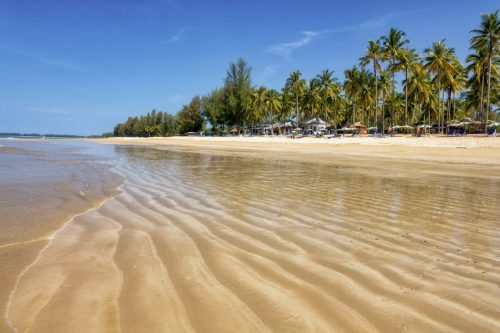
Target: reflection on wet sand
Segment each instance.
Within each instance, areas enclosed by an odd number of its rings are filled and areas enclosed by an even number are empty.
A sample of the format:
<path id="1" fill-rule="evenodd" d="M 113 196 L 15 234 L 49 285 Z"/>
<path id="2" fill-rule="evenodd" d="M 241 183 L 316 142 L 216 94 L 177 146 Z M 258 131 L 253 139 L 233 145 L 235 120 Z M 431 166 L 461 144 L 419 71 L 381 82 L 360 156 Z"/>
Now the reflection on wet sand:
<path id="1" fill-rule="evenodd" d="M 96 206 L 108 197 L 117 193 L 116 188 L 122 181 L 120 176 L 109 171 L 109 167 L 100 163 L 101 158 L 81 153 L 81 147 L 65 144 L 57 144 L 51 141 L 21 140 L 4 140 L 0 149 L 0 280 L 0 313 L 5 313 L 9 296 L 16 284 L 17 279 L 23 271 L 27 267 L 35 260 L 38 254 L 48 243 L 50 235 L 76 214 Z M 9 328 L 3 315 L 0 319 L 0 332 L 8 332 Z"/>
<path id="2" fill-rule="evenodd" d="M 62 229 L 21 277 L 7 304 L 6 320 L 18 331 L 48 332 L 105 331 L 136 332 L 197 331 L 204 332 L 265 331 L 330 332 L 334 331 L 393 332 L 403 331 L 424 332 L 462 331 L 467 332 L 494 332 L 499 330 L 500 234 L 498 219 L 493 212 L 500 203 L 500 180 L 457 176 L 450 165 L 448 175 L 426 173 L 427 164 L 401 163 L 397 174 L 385 172 L 383 166 L 375 168 L 339 161 L 331 164 L 263 157 L 255 154 L 248 157 L 119 146 L 115 146 L 115 169 L 126 178 L 121 193 L 98 208 L 77 217 Z"/>

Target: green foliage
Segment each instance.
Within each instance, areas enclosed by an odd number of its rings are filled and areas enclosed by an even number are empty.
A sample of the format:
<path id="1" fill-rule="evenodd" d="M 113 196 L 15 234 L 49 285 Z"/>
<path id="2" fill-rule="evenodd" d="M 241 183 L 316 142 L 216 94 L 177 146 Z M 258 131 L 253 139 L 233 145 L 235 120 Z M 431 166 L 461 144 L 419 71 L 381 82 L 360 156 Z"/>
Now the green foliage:
<path id="1" fill-rule="evenodd" d="M 188 105 L 184 105 L 181 110 L 177 115 L 177 121 L 179 132 L 182 134 L 189 132 L 198 132 L 202 130 L 204 125 L 204 121 L 202 115 L 202 100 L 199 96 L 195 96 Z"/>
<path id="2" fill-rule="evenodd" d="M 465 69 L 456 57 L 453 48 L 447 46 L 444 39 L 436 42 L 424 50 L 424 58 L 408 46 L 409 42 L 404 32 L 392 27 L 388 34 L 375 41 L 370 40 L 364 55 L 359 58 L 359 65 L 346 70 L 341 84 L 328 68 L 309 80 L 304 79 L 300 71 L 292 72 L 280 91 L 261 86 L 253 87 L 251 75 L 252 70 L 245 59 L 241 58 L 230 64 L 223 82 L 223 86 L 202 97 L 195 97 L 174 116 L 165 112 L 153 110 L 145 116 L 129 117 L 126 122 L 115 126 L 113 136 L 165 136 L 202 131 L 208 122 L 214 131 L 228 130 L 235 127 L 239 130 L 254 128 L 265 123 L 272 125 L 277 121 L 293 118 L 300 123 L 304 117 L 320 117 L 337 128 L 356 121 L 362 121 L 369 126 L 385 127 L 398 124 L 445 124 L 451 120 L 468 117 L 482 121 L 500 118 L 500 52 L 499 48 L 500 30 L 500 20 L 497 12 L 482 15 L 479 28 L 471 30 L 470 48 L 473 52 L 467 57 Z M 403 78 L 400 86 L 395 79 L 399 72 Z"/>
<path id="3" fill-rule="evenodd" d="M 162 136 L 169 136 L 178 134 L 175 118 L 173 115 L 163 112 L 154 110 L 145 116 L 135 117 L 129 117 L 125 123 L 121 123 L 116 125 L 113 132 L 113 136 L 139 137 Z"/>
<path id="4" fill-rule="evenodd" d="M 246 114 L 250 105 L 252 92 L 251 75 L 251 68 L 244 58 L 239 58 L 236 63 L 231 63 L 229 66 L 224 83 L 224 89 L 222 114 L 223 124 L 229 126 L 243 126 L 245 122 Z"/>
<path id="5" fill-rule="evenodd" d="M 224 122 L 223 114 L 225 106 L 224 103 L 224 88 L 219 88 L 214 90 L 207 96 L 202 97 L 201 113 L 204 119 L 210 123 L 212 127 L 212 130 L 214 130 L 221 126 L 223 126 Z"/>

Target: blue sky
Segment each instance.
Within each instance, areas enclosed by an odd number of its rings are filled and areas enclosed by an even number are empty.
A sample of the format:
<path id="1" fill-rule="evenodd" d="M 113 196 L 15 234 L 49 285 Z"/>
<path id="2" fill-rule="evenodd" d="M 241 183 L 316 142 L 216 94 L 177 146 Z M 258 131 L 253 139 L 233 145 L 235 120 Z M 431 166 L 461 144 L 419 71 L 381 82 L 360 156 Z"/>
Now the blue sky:
<path id="1" fill-rule="evenodd" d="M 207 93 L 222 83 L 228 64 L 241 56 L 248 60 L 253 69 L 253 84 L 281 88 L 290 72 L 299 69 L 307 79 L 313 77 L 323 69 L 331 69 L 342 80 L 343 71 L 357 63 L 366 48 L 368 39 L 375 39 L 384 34 L 393 26 L 406 32 L 412 46 L 420 52 L 434 41 L 446 38 L 448 45 L 455 48 L 462 62 L 468 51 L 469 30 L 479 25 L 481 13 L 495 11 L 500 3 L 491 0 L 375 1 L 194 1 L 168 0 L 132 1 L 30 0 L 0 0 L 0 131 L 52 133 L 90 135 L 112 130 L 114 124 L 125 120 L 127 116 L 144 114 L 154 108 L 175 114 L 194 95 Z"/>

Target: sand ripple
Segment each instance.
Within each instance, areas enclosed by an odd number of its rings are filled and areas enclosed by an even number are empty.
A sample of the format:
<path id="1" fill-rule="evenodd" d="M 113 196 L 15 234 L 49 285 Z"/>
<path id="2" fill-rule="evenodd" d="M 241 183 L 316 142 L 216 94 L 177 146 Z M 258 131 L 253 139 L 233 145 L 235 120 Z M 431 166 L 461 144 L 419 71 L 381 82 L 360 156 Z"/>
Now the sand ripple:
<path id="1" fill-rule="evenodd" d="M 375 170 L 361 173 L 346 165 L 330 166 L 315 164 L 149 150 L 138 148 L 117 148 L 117 170 L 127 178 L 121 193 L 98 208 L 76 218 L 62 229 L 21 277 L 9 303 L 6 315 L 13 329 L 22 332 L 404 332 L 498 332 L 500 328 L 500 225 L 492 210 L 500 204 L 500 183 L 472 177 L 462 181 L 453 176 L 420 176 L 419 168 L 405 169 L 406 177 L 388 175 Z"/>

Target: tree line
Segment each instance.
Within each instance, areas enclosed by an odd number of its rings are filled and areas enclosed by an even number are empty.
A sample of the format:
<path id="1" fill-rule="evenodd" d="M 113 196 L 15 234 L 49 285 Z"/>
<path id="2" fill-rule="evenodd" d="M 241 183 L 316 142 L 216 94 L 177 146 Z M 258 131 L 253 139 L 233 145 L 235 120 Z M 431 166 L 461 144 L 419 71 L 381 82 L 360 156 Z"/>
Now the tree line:
<path id="1" fill-rule="evenodd" d="M 443 130 L 445 125 L 454 119 L 472 118 L 485 124 L 491 120 L 499 120 L 500 90 L 499 70 L 500 64 L 500 21 L 498 11 L 482 15 L 479 27 L 470 31 L 469 48 L 471 52 L 466 58 L 466 63 L 462 64 L 456 56 L 454 48 L 447 45 L 445 40 L 436 41 L 421 54 L 411 47 L 405 33 L 397 28 L 391 28 L 388 34 L 374 40 L 369 40 L 365 53 L 359 58 L 359 63 L 345 71 L 342 83 L 328 68 L 309 80 L 304 79 L 300 71 L 292 72 L 280 90 L 252 85 L 251 66 L 242 58 L 230 64 L 222 87 L 215 89 L 205 96 L 196 96 L 175 115 L 154 110 L 145 116 L 131 117 L 124 123 L 116 125 L 113 132 L 114 136 L 167 136 L 205 130 L 209 127 L 216 132 L 225 131 L 235 128 L 239 130 L 254 128 L 293 118 L 299 123 L 305 118 L 320 117 L 336 128 L 359 121 L 371 127 L 384 128 L 396 125 L 432 124 Z M 398 76 L 403 78 L 397 81 Z"/>

